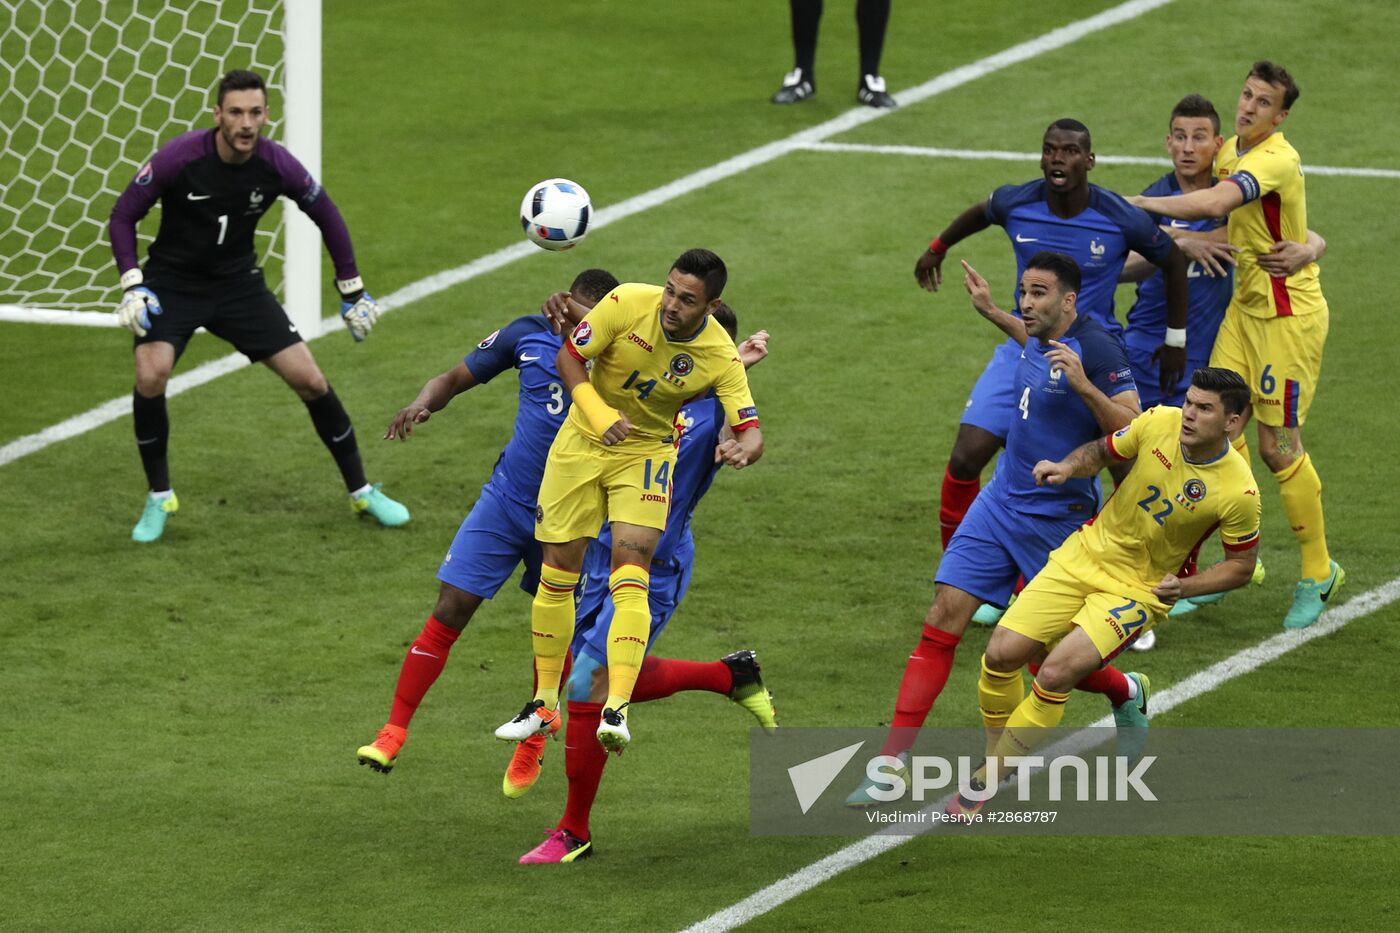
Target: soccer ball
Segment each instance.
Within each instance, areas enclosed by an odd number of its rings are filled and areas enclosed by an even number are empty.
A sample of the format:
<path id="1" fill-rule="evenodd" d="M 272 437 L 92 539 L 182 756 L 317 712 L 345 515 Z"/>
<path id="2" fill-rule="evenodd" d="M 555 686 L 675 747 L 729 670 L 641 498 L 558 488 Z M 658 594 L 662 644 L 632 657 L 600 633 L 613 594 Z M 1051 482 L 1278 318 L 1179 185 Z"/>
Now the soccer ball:
<path id="1" fill-rule="evenodd" d="M 571 248 L 583 239 L 588 229 L 591 213 L 591 200 L 583 187 L 572 181 L 561 178 L 553 178 L 535 184 L 526 194 L 521 205 L 521 223 L 527 237 L 541 248 L 552 251 L 559 251 Z"/>

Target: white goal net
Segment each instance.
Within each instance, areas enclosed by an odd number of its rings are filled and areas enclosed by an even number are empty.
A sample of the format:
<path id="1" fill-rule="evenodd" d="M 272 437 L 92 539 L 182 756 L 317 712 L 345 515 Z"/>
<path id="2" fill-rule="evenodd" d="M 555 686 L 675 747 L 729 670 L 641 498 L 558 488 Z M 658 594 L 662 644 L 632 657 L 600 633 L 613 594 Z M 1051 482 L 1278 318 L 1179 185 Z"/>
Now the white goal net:
<path id="1" fill-rule="evenodd" d="M 117 197 L 160 144 L 189 129 L 213 125 L 210 110 L 218 80 L 227 70 L 247 67 L 267 79 L 272 107 L 268 135 L 286 143 L 287 16 L 282 0 L 64 0 L 0 0 L 0 121 L 10 138 L 0 155 L 0 304 L 9 310 L 110 311 L 119 297 L 116 272 L 108 241 L 107 223 Z M 286 218 L 279 207 L 259 231 L 258 247 L 271 288 L 283 295 Z M 307 168 L 319 173 L 319 3 L 315 3 L 315 82 L 317 143 Z M 159 204 L 139 227 L 142 260 L 159 222 Z M 48 319 L 88 317 L 51 314 Z M 303 0 L 285 0 L 289 9 Z"/>

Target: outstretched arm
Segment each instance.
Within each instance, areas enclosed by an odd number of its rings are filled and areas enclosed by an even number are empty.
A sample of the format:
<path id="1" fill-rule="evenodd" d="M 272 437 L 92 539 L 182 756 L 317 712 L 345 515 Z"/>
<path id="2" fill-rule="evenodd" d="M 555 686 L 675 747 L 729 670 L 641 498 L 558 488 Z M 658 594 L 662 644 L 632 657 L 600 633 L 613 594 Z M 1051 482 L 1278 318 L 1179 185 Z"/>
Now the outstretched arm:
<path id="1" fill-rule="evenodd" d="M 385 433 L 383 439 L 394 439 L 407 440 L 412 433 L 413 426 L 427 421 L 433 413 L 442 409 L 457 395 L 478 384 L 474 375 L 465 363 L 459 363 L 452 369 L 430 379 L 422 388 L 412 403 L 396 412 Z"/>
<path id="2" fill-rule="evenodd" d="M 1224 216 L 1244 203 L 1244 192 L 1234 183 L 1221 183 L 1205 189 L 1201 189 L 1179 195 L 1162 197 L 1132 196 L 1126 200 L 1149 213 L 1184 220 L 1195 220 Z"/>
<path id="3" fill-rule="evenodd" d="M 1020 318 L 998 308 L 992 300 L 988 282 L 964 259 L 961 264 L 965 272 L 964 284 L 970 296 L 974 309 L 1023 347 L 1028 339 L 1024 323 Z"/>
<path id="4" fill-rule="evenodd" d="M 963 239 L 988 227 L 991 222 L 987 216 L 987 201 L 982 201 L 971 206 L 953 220 L 943 232 L 933 240 L 917 261 L 915 271 L 916 282 L 927 291 L 936 292 L 942 281 L 941 265 L 948 250 Z"/>

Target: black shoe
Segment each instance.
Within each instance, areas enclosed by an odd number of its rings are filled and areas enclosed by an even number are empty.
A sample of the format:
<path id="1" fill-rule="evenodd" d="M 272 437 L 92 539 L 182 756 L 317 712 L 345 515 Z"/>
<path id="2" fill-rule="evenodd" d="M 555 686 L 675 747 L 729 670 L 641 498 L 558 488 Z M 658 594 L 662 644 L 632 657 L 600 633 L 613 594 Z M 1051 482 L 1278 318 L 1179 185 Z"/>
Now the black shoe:
<path id="1" fill-rule="evenodd" d="M 782 86 L 772 97 L 772 102 L 776 104 L 791 104 L 801 102 L 815 94 L 815 85 L 813 80 L 805 76 L 801 68 L 796 68 L 785 76 Z"/>
<path id="2" fill-rule="evenodd" d="M 881 76 L 868 74 L 863 76 L 858 86 L 857 99 L 860 103 L 875 108 L 892 108 L 897 106 L 897 102 L 886 90 L 886 85 L 884 80 Z"/>
<path id="3" fill-rule="evenodd" d="M 732 680 L 729 698 L 747 709 L 757 720 L 759 725 L 767 731 L 772 732 L 777 728 L 777 715 L 770 694 L 763 684 L 760 667 L 753 651 L 745 649 L 726 656 L 720 660 L 730 669 Z"/>

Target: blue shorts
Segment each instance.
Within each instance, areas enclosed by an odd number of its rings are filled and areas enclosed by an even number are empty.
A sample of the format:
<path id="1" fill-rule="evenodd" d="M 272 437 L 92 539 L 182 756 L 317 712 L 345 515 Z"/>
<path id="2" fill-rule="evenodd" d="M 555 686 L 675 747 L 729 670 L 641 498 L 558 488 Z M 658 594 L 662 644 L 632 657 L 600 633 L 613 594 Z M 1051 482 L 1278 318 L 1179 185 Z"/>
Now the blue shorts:
<path id="1" fill-rule="evenodd" d="M 1023 348 L 1009 337 L 995 352 L 975 384 L 968 398 L 960 423 L 970 425 L 986 430 L 1004 441 L 1007 436 L 1013 415 L 1016 410 L 1016 374 Z"/>
<path id="2" fill-rule="evenodd" d="M 1191 377 L 1196 369 L 1208 365 L 1210 359 L 1188 359 L 1184 375 L 1175 392 L 1163 393 L 1160 387 L 1160 371 L 1158 362 L 1152 358 L 1156 348 L 1144 349 L 1128 346 L 1127 352 L 1143 411 L 1157 404 L 1178 407 L 1184 405 L 1186 391 L 1190 384 Z"/>
<path id="3" fill-rule="evenodd" d="M 578 604 L 574 637 L 571 648 L 576 659 L 585 654 L 601 664 L 607 664 L 607 639 L 614 612 L 613 602 L 608 597 L 611 556 L 608 550 L 595 540 L 589 543 L 581 579 L 584 583 Z M 693 546 L 682 545 L 666 567 L 658 567 L 655 561 L 651 570 L 648 597 L 651 619 L 648 652 L 668 623 L 686 592 L 691 579 L 694 553 Z"/>
<path id="4" fill-rule="evenodd" d="M 520 584 L 522 590 L 533 595 L 538 585 L 542 551 L 534 536 L 535 507 L 525 505 L 504 495 L 489 482 L 482 489 L 478 500 L 462 523 L 441 565 L 437 576 L 440 581 L 486 599 L 491 599 L 523 561 L 525 568 Z"/>
<path id="5" fill-rule="evenodd" d="M 1007 606 L 1019 576 L 1029 582 L 1046 563 L 1050 552 L 1061 545 L 1084 522 L 1082 517 L 1051 517 L 1013 512 L 1002 500 L 988 492 L 997 488 L 990 485 L 978 495 L 950 542 L 939 565 L 935 582 L 958 588 L 987 603 L 1000 607 Z"/>

